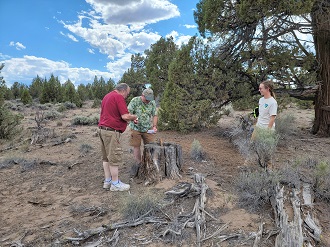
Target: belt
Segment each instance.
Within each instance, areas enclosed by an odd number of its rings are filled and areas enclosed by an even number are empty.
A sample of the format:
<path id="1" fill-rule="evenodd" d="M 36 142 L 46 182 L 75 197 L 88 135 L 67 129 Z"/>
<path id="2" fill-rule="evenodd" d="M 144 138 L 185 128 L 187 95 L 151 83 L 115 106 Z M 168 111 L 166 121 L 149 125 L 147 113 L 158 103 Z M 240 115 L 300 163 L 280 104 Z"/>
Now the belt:
<path id="1" fill-rule="evenodd" d="M 104 130 L 117 132 L 122 133 L 122 131 L 120 130 L 116 130 L 112 128 L 103 126 L 99 126 L 99 129 L 103 129 Z"/>

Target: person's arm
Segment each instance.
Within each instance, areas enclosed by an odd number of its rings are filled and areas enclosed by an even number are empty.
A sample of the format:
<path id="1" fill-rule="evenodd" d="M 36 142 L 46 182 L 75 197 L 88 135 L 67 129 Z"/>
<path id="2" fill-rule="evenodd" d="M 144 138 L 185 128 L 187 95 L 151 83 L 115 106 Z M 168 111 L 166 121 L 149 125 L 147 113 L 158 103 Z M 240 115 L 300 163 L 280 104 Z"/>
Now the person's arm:
<path id="1" fill-rule="evenodd" d="M 126 121 L 128 122 L 131 121 L 137 120 L 138 117 L 135 115 L 128 113 L 126 114 L 121 115 L 121 118 Z"/>
<path id="2" fill-rule="evenodd" d="M 152 126 L 154 131 L 157 132 L 157 126 L 158 120 L 158 116 L 153 116 L 153 120 L 152 123 L 153 121 L 153 126 Z"/>
<path id="3" fill-rule="evenodd" d="M 271 115 L 270 118 L 269 125 L 268 123 L 268 128 L 272 128 L 275 122 L 276 115 Z"/>

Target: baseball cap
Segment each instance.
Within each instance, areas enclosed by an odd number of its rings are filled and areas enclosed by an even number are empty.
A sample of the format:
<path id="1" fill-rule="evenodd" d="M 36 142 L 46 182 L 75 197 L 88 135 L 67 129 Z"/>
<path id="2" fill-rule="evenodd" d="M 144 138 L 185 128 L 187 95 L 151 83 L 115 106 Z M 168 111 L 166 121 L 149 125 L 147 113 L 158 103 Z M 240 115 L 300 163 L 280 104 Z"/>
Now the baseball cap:
<path id="1" fill-rule="evenodd" d="M 144 94 L 145 99 L 149 101 L 155 100 L 154 99 L 154 97 L 153 90 L 149 88 L 145 89 L 142 93 L 143 96 Z"/>

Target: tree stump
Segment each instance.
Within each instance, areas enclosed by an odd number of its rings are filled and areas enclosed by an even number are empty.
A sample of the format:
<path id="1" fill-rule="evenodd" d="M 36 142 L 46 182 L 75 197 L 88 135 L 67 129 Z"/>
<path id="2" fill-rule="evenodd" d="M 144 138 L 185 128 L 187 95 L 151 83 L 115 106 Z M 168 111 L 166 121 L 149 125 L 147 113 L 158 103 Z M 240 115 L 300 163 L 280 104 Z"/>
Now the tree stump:
<path id="1" fill-rule="evenodd" d="M 139 169 L 138 174 L 138 178 L 142 179 L 146 181 L 146 183 L 157 183 L 164 178 L 170 178 L 172 179 L 181 178 L 180 171 L 182 171 L 182 162 L 183 164 L 182 155 L 182 149 L 180 145 L 172 143 L 161 142 L 159 143 L 155 143 L 145 144 L 143 152 L 142 163 Z"/>

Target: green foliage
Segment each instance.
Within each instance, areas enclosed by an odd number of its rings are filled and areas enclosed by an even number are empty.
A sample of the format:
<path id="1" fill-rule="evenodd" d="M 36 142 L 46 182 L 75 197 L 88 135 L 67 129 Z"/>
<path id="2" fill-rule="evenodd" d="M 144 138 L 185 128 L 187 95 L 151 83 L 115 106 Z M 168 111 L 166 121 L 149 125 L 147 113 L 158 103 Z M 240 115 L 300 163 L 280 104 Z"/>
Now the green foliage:
<path id="1" fill-rule="evenodd" d="M 99 121 L 99 117 L 95 116 L 93 117 L 77 116 L 79 117 L 75 117 L 72 121 L 72 125 L 97 125 Z"/>
<path id="2" fill-rule="evenodd" d="M 46 111 L 43 116 L 44 118 L 45 119 L 50 120 L 54 120 L 60 118 L 62 116 L 61 113 L 57 112 L 59 111 L 53 110 L 48 110 L 50 111 Z"/>
<path id="3" fill-rule="evenodd" d="M 130 93 L 126 101 L 129 102 L 134 97 L 139 96 L 143 93 L 142 92 L 146 87 L 147 81 L 145 67 L 145 61 L 143 56 L 139 53 L 131 56 L 131 67 L 125 72 L 124 73 L 122 77 L 118 83 L 125 83 L 129 85 L 130 87 Z"/>
<path id="4" fill-rule="evenodd" d="M 314 175 L 315 173 L 315 182 L 314 187 L 315 185 L 315 191 L 318 197 L 327 201 L 330 202 L 330 162 L 322 161 L 320 162 L 319 162 L 315 168 Z"/>
<path id="5" fill-rule="evenodd" d="M 166 39 L 162 37 L 154 44 L 152 44 L 149 50 L 145 51 L 146 56 L 145 63 L 146 71 L 146 75 L 156 97 L 163 94 L 164 91 L 168 82 L 168 78 L 169 66 L 174 58 L 175 54 L 178 49 L 174 42 L 172 37 Z"/>
<path id="6" fill-rule="evenodd" d="M 91 107 L 94 108 L 100 108 L 101 106 L 101 102 L 103 102 L 99 99 L 94 99 L 93 103 Z"/>
<path id="7" fill-rule="evenodd" d="M 30 94 L 28 89 L 24 89 L 21 94 L 21 100 L 24 105 L 31 104 L 32 102 L 32 98 Z"/>
<path id="8" fill-rule="evenodd" d="M 295 102 L 299 109 L 313 109 L 314 107 L 314 102 L 311 100 L 304 100 L 294 99 L 293 101 Z"/>
<path id="9" fill-rule="evenodd" d="M 37 74 L 37 77 L 33 79 L 31 84 L 29 88 L 30 96 L 31 94 L 32 98 L 40 98 L 42 94 L 43 88 L 43 81 Z"/>
<path id="10" fill-rule="evenodd" d="M 210 57 L 210 50 L 204 49 L 204 44 L 200 39 L 193 37 L 188 44 L 183 46 L 176 54 L 175 58 L 170 65 L 169 70 L 169 81 L 166 86 L 160 105 L 159 115 L 160 119 L 160 123 L 159 127 L 165 129 L 171 129 L 186 133 L 192 130 L 198 130 L 218 120 L 220 116 L 219 111 L 219 106 L 224 97 L 218 90 L 218 82 L 219 78 L 213 78 L 214 72 L 213 65 L 209 65 Z"/>
<path id="11" fill-rule="evenodd" d="M 317 65 L 313 51 L 312 44 L 300 39 L 296 36 L 296 32 L 304 29 L 304 33 L 314 34 L 312 28 L 313 24 L 308 28 L 300 19 L 310 19 L 308 15 L 312 13 L 312 7 L 315 2 L 314 0 L 299 1 L 291 0 L 290 1 L 284 0 L 274 1 L 270 0 L 258 1 L 245 0 L 232 2 L 224 0 L 215 1 L 213 0 L 203 0 L 198 3 L 196 11 L 194 13 L 194 17 L 201 35 L 209 38 L 217 49 L 217 56 L 220 61 L 225 61 L 228 72 L 232 71 L 241 76 L 242 80 L 236 82 L 239 84 L 248 82 L 257 93 L 257 83 L 271 77 L 283 85 L 295 85 L 299 88 L 312 83 L 315 84 L 317 74 L 315 73 Z"/>
<path id="12" fill-rule="evenodd" d="M 279 135 L 274 131 L 269 129 L 256 128 L 254 131 L 254 136 L 251 148 L 257 154 L 258 158 L 258 162 L 261 167 L 267 169 L 268 166 L 271 162 L 276 150 L 279 139 Z"/>
<path id="13" fill-rule="evenodd" d="M 191 158 L 197 161 L 202 161 L 204 158 L 205 154 L 201 145 L 199 141 L 195 139 L 194 139 L 193 143 L 191 145 L 190 154 Z"/>
<path id="14" fill-rule="evenodd" d="M 20 133 L 20 129 L 19 125 L 24 117 L 22 115 L 18 114 L 13 114 L 6 106 L 2 105 L 0 107 L 0 139 L 10 139 L 12 138 L 19 133 Z"/>
<path id="15" fill-rule="evenodd" d="M 137 195 L 130 195 L 129 197 L 123 198 L 123 202 L 122 213 L 125 218 L 129 220 L 135 220 L 144 215 L 148 213 L 148 214 L 152 214 L 154 212 L 158 209 L 158 202 L 159 200 L 156 195 L 155 195 L 148 193 L 141 193 Z"/>
<path id="16" fill-rule="evenodd" d="M 40 103 L 44 104 L 45 103 L 54 103 L 61 102 L 62 100 L 62 88 L 59 79 L 52 74 L 49 80 L 44 82 L 43 84 L 43 88 L 40 100 Z"/>

